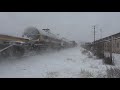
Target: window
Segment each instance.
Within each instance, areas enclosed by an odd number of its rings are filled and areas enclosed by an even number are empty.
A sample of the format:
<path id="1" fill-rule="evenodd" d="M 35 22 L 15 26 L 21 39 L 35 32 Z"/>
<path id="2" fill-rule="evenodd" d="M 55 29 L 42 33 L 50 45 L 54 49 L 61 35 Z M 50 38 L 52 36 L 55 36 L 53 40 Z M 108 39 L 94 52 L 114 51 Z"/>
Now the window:
<path id="1" fill-rule="evenodd" d="M 119 43 L 117 43 L 117 48 L 119 48 Z"/>

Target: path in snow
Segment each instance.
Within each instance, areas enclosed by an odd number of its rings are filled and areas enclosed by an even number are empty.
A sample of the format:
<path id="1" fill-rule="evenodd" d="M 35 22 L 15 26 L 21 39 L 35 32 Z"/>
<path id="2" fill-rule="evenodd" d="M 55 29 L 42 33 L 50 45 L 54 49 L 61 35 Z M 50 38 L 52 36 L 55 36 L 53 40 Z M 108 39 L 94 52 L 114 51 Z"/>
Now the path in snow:
<path id="1" fill-rule="evenodd" d="M 81 49 L 83 48 L 77 47 L 76 48 L 72 48 L 63 50 L 57 52 L 57 51 L 46 53 L 45 53 L 41 55 L 32 56 L 20 59 L 14 60 L 15 59 L 7 60 L 0 60 L 0 77 L 11 78 L 46 78 L 78 78 L 97 77 L 98 74 L 104 74 L 105 72 L 105 67 L 102 63 L 102 60 L 95 60 L 92 58 L 88 58 L 87 55 L 83 55 L 81 52 Z M 87 72 L 88 71 L 90 72 Z M 91 72 L 93 73 L 90 73 Z"/>

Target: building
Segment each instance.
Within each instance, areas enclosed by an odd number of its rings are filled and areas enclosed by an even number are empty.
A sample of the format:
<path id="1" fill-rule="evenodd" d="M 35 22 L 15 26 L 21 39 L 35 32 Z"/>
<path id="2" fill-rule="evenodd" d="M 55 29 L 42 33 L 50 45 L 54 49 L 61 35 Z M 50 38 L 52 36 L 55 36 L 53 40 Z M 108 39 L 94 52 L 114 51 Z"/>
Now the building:
<path id="1" fill-rule="evenodd" d="M 95 44 L 95 49 L 97 49 L 101 51 L 110 52 L 111 51 L 113 53 L 119 53 L 120 55 L 120 33 L 118 33 L 113 35 L 97 40 L 91 44 Z"/>

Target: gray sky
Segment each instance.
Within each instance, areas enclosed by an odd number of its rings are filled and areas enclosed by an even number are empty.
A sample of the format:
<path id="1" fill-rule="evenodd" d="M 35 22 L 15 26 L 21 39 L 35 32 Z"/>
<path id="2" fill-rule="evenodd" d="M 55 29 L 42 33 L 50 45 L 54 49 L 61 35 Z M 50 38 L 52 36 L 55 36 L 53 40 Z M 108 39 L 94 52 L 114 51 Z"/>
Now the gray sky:
<path id="1" fill-rule="evenodd" d="M 120 12 L 0 12 L 0 33 L 3 34 L 7 34 L 16 36 L 20 36 L 24 30 L 26 28 L 29 26 L 35 26 L 40 29 L 46 28 L 50 28 L 52 32 L 56 34 L 60 34 L 61 37 L 65 37 L 71 40 L 88 41 L 93 41 L 93 30 L 92 25 L 97 25 L 96 30 L 96 39 L 99 39 L 100 37 L 100 28 L 102 28 L 102 37 L 106 37 L 106 36 L 120 32 Z"/>

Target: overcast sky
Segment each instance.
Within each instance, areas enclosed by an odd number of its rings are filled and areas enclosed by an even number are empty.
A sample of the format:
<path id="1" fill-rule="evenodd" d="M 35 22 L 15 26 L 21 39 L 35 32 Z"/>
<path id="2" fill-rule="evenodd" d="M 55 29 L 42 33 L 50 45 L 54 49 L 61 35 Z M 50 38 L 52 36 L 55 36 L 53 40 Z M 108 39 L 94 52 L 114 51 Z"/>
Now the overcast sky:
<path id="1" fill-rule="evenodd" d="M 98 25 L 96 27 L 96 39 L 99 39 L 101 34 L 100 31 L 101 28 L 102 30 L 102 37 L 106 37 L 106 36 L 120 32 L 120 12 L 0 12 L 0 34 L 7 34 L 16 36 L 20 36 L 24 30 L 26 28 L 30 26 L 35 26 L 40 29 L 47 28 L 51 29 L 51 33 L 52 32 L 56 34 L 60 34 L 61 37 L 65 37 L 71 40 L 84 41 L 93 41 L 93 30 L 92 26 L 94 25 Z"/>

